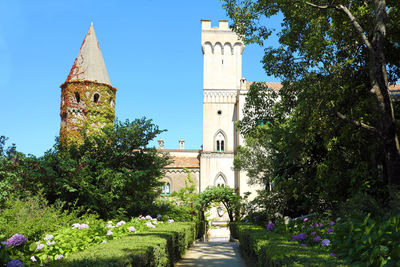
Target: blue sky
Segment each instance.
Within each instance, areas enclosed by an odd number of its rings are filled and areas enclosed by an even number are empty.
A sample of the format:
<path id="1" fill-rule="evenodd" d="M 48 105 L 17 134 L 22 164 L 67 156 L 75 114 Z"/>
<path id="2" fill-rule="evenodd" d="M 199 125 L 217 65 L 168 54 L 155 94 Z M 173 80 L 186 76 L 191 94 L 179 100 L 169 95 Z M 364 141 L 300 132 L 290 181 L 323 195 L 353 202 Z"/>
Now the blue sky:
<path id="1" fill-rule="evenodd" d="M 0 134 L 9 138 L 8 144 L 16 143 L 18 151 L 39 156 L 54 145 L 54 141 L 59 132 L 60 85 L 64 82 L 78 53 L 91 22 L 93 23 L 112 84 L 118 89 L 116 101 L 116 116 L 121 120 L 145 117 L 150 118 L 162 129 L 169 130 L 158 137 L 164 139 L 166 148 L 178 148 L 178 139 L 186 140 L 185 148 L 199 148 L 202 144 L 202 88 L 203 62 L 200 42 L 201 34 L 200 19 L 211 19 L 213 27 L 217 25 L 219 19 L 228 19 L 219 0 L 206 0 L 198 1 L 176 0 L 171 1 L 157 0 L 136 1 L 54 0 L 42 1 L 0 0 L 0 63 Z M 263 81 L 278 82 L 275 78 L 266 76 L 260 62 L 263 55 L 263 48 L 255 45 L 247 45 L 243 55 L 243 76 L 249 81 Z M 270 22 L 279 27 L 280 21 L 276 19 Z"/>

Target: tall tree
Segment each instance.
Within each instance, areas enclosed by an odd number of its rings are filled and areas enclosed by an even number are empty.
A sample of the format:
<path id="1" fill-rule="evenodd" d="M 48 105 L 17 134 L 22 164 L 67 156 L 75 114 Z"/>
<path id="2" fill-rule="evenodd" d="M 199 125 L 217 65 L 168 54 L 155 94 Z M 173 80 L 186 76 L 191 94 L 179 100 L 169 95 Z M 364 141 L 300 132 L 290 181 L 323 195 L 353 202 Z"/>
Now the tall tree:
<path id="1" fill-rule="evenodd" d="M 367 1 L 335 0 L 318 1 L 294 0 L 224 0 L 224 6 L 234 21 L 233 28 L 246 38 L 247 43 L 255 42 L 261 44 L 272 34 L 272 28 L 264 23 L 265 19 L 281 13 L 284 18 L 279 36 L 280 47 L 276 48 L 268 47 L 262 60 L 267 74 L 282 77 L 284 86 L 282 96 L 287 103 L 300 92 L 310 87 L 331 88 L 335 93 L 340 88 L 363 94 L 369 92 L 375 101 L 368 101 L 364 113 L 355 111 L 347 104 L 333 96 L 331 100 L 322 102 L 330 112 L 342 120 L 373 134 L 376 140 L 380 142 L 385 155 L 385 165 L 389 185 L 400 185 L 400 149 L 392 100 L 390 94 L 389 87 L 399 79 L 400 53 L 400 27 L 398 23 L 400 16 L 400 0 L 371 0 Z M 349 98 L 349 103 L 355 100 Z"/>

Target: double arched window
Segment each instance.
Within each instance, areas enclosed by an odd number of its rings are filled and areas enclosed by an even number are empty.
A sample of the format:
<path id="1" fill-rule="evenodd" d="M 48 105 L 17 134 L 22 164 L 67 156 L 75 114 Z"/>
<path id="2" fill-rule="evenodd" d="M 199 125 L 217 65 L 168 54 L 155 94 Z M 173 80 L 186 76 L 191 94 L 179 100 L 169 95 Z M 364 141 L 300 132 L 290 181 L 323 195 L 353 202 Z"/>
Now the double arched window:
<path id="1" fill-rule="evenodd" d="M 222 174 L 219 174 L 215 180 L 215 186 L 220 187 L 225 187 L 226 185 L 226 180 Z"/>
<path id="2" fill-rule="evenodd" d="M 225 151 L 225 135 L 220 131 L 216 134 L 215 139 L 215 147 L 217 152 L 221 152 Z"/>

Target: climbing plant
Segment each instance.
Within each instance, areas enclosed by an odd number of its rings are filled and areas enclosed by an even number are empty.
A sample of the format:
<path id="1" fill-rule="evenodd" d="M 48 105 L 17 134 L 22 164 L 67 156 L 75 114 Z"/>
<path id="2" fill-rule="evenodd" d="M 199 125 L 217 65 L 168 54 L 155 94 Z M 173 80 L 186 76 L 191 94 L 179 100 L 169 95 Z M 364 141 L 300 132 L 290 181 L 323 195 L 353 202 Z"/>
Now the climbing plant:
<path id="1" fill-rule="evenodd" d="M 236 192 L 236 190 L 228 187 L 207 187 L 207 189 L 200 194 L 196 201 L 196 206 L 203 214 L 205 210 L 211 207 L 211 204 L 221 202 L 225 207 L 227 209 L 230 221 L 233 221 L 239 217 L 240 213 L 240 207 L 241 201 L 240 203 L 241 198 Z"/>

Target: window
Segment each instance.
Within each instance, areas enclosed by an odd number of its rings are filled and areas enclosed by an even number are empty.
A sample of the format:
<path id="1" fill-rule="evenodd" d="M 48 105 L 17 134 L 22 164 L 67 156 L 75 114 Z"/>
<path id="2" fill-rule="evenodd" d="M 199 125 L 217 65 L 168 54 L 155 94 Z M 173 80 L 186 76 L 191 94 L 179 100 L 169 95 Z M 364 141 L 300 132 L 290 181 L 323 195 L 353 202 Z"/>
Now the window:
<path id="1" fill-rule="evenodd" d="M 96 103 L 97 103 L 100 97 L 101 96 L 97 93 L 95 93 L 93 97 L 93 101 Z"/>
<path id="2" fill-rule="evenodd" d="M 78 103 L 80 103 L 80 96 L 78 92 L 75 92 L 75 96 L 77 104 Z"/>
<path id="3" fill-rule="evenodd" d="M 218 178 L 217 178 L 215 183 L 217 187 L 225 187 L 226 183 L 225 184 L 225 179 L 221 176 L 223 175 L 219 175 Z"/>
<path id="4" fill-rule="evenodd" d="M 219 152 L 223 152 L 225 147 L 224 144 L 225 140 L 225 136 L 220 132 L 216 135 L 215 139 L 216 145 L 216 151 Z"/>
<path id="5" fill-rule="evenodd" d="M 170 183 L 167 183 L 163 185 L 161 194 L 166 195 L 170 194 Z"/>

